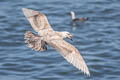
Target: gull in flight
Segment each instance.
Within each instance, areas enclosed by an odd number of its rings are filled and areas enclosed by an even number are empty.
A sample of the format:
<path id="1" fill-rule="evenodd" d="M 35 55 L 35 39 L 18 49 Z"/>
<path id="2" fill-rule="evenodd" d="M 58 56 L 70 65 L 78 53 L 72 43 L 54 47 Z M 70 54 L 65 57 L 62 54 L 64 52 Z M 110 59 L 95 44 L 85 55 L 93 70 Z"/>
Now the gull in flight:
<path id="1" fill-rule="evenodd" d="M 49 45 L 48 44 L 54 48 L 58 51 L 59 51 L 62 56 L 69 62 L 75 66 L 77 68 L 82 71 L 89 76 L 90 76 L 90 74 L 87 66 L 83 58 L 80 54 L 78 50 L 72 45 L 63 39 L 67 38 L 71 40 L 72 40 L 72 36 L 69 32 L 65 31 L 61 32 L 55 31 L 53 30 L 48 22 L 47 17 L 43 13 L 33 10 L 25 8 L 22 8 L 23 12 L 25 16 L 28 20 L 30 23 L 32 27 L 38 34 L 38 35 L 35 34 L 30 31 L 27 31 L 24 37 L 25 41 L 28 45 L 29 48 L 31 48 L 36 51 L 43 51 L 47 50 L 47 46 L 45 45 Z"/>
<path id="2" fill-rule="evenodd" d="M 86 17 L 80 18 L 76 18 L 75 16 L 75 12 L 73 11 L 70 12 L 72 18 L 72 22 L 82 22 L 88 20 L 88 18 Z"/>

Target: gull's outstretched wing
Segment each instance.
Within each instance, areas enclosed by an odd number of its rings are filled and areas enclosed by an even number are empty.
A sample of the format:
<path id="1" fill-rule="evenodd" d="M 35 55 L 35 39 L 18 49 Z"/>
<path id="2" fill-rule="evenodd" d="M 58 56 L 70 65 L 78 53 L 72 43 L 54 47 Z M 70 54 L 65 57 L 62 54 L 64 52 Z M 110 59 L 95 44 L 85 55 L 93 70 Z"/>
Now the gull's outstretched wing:
<path id="1" fill-rule="evenodd" d="M 90 76 L 90 74 L 87 66 L 84 60 L 77 49 L 72 45 L 64 40 L 60 39 L 62 40 L 52 40 L 49 44 L 54 48 L 58 50 L 56 51 L 59 51 L 64 58 L 69 62 L 71 63 L 77 68 L 82 71 L 89 76 Z"/>
<path id="2" fill-rule="evenodd" d="M 43 39 L 42 41 L 42 37 L 36 35 L 29 31 L 28 30 L 25 34 L 24 39 L 25 39 L 25 43 L 27 43 L 28 47 L 31 48 L 36 51 L 43 51 L 47 50 L 46 43 Z"/>
<path id="3" fill-rule="evenodd" d="M 33 9 L 22 8 L 23 12 L 25 16 L 28 20 L 30 23 L 33 29 L 37 32 L 40 30 L 45 29 L 52 29 L 53 30 L 48 22 L 47 17 L 46 18 L 45 14 L 38 12 L 40 11 L 31 10 Z"/>

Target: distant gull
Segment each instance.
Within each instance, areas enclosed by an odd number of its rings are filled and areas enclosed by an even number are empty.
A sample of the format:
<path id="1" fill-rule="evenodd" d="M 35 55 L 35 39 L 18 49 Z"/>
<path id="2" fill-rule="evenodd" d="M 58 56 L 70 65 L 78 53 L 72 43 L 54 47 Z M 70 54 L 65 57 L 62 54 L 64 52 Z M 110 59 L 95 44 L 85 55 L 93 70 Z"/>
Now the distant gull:
<path id="1" fill-rule="evenodd" d="M 73 11 L 70 12 L 72 18 L 72 22 L 82 22 L 88 20 L 88 18 L 86 17 L 80 18 L 76 18 L 75 16 L 75 12 Z"/>
<path id="2" fill-rule="evenodd" d="M 55 31 L 53 30 L 48 22 L 47 18 L 44 14 L 37 11 L 25 8 L 22 9 L 25 16 L 28 20 L 30 23 L 32 27 L 38 34 L 39 35 L 34 34 L 30 31 L 27 31 L 24 38 L 26 43 L 28 44 L 28 47 L 33 49 L 34 50 L 39 51 L 43 51 L 47 50 L 47 46 L 45 45 L 49 45 L 48 44 L 54 48 L 61 53 L 61 54 L 66 60 L 72 64 L 77 68 L 82 71 L 89 76 L 90 76 L 90 74 L 87 66 L 84 60 L 77 49 L 72 45 L 63 39 L 67 38 L 71 40 L 72 39 L 72 35 L 69 32 L 65 31 L 61 32 Z"/>

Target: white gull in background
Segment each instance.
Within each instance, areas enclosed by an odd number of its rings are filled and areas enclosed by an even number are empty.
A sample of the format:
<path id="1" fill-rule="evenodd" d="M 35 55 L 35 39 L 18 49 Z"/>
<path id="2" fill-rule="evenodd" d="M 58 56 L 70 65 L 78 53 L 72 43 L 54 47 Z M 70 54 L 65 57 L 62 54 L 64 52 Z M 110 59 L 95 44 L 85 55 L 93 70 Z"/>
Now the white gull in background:
<path id="1" fill-rule="evenodd" d="M 70 12 L 72 18 L 72 22 L 82 22 L 88 20 L 88 18 L 86 17 L 80 18 L 76 18 L 75 16 L 75 12 L 73 11 Z"/>
<path id="2" fill-rule="evenodd" d="M 47 50 L 47 46 L 45 45 L 49 45 L 48 44 L 54 48 L 61 53 L 61 54 L 66 60 L 72 64 L 77 68 L 82 71 L 89 76 L 90 76 L 90 74 L 87 66 L 83 58 L 80 54 L 78 50 L 79 49 L 77 49 L 72 45 L 63 39 L 66 38 L 67 38 L 71 40 L 72 39 L 72 35 L 68 32 L 67 31 L 61 32 L 55 31 L 53 30 L 48 22 L 47 18 L 44 14 L 37 11 L 25 8 L 21 9 L 23 10 L 25 16 L 28 20 L 30 23 L 32 27 L 38 34 L 39 35 L 36 35 L 29 31 L 27 31 L 24 38 L 26 43 L 28 44 L 28 47 L 32 48 L 34 50 L 39 51 L 43 51 Z"/>

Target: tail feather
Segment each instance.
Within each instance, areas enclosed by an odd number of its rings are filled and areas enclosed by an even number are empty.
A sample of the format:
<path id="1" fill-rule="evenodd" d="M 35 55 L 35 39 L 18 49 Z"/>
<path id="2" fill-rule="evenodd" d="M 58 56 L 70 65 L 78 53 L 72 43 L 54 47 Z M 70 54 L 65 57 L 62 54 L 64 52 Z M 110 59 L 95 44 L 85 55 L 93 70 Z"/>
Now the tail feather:
<path id="1" fill-rule="evenodd" d="M 28 30 L 25 34 L 24 39 L 25 39 L 25 43 L 27 43 L 27 45 L 30 49 L 31 48 L 36 51 L 43 51 L 47 50 L 47 48 L 46 44 L 48 44 L 41 38 L 43 37 L 38 36 L 33 33 L 29 31 Z"/>

